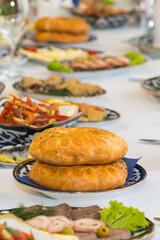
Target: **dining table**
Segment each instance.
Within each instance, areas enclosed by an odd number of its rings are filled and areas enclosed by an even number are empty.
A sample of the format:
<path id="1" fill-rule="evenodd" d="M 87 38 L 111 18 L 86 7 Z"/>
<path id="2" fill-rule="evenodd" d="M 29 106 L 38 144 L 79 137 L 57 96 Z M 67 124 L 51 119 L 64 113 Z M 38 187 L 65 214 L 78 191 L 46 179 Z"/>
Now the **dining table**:
<path id="1" fill-rule="evenodd" d="M 73 193 L 70 199 L 53 199 L 33 190 L 26 188 L 15 180 L 13 176 L 13 168 L 0 165 L 0 210 L 14 208 L 22 203 L 26 206 L 41 204 L 45 206 L 53 206 L 65 202 L 75 207 L 88 206 L 96 204 L 102 208 L 108 205 L 110 200 L 116 200 L 125 204 L 123 205 L 135 207 L 146 214 L 144 215 L 155 224 L 155 233 L 145 239 L 160 240 L 160 223 L 153 218 L 160 217 L 160 144 L 139 141 L 142 139 L 160 139 L 160 104 L 153 99 L 150 94 L 141 88 L 141 81 L 151 77 L 160 75 L 160 59 L 155 59 L 145 56 L 146 60 L 143 64 L 126 68 L 84 73 L 85 72 L 74 75 L 82 82 L 87 82 L 100 85 L 107 92 L 103 96 L 80 98 L 70 98 L 76 102 L 82 102 L 107 108 L 117 111 L 120 115 L 119 119 L 106 121 L 83 123 L 76 123 L 73 127 L 92 127 L 104 129 L 114 132 L 123 137 L 126 141 L 128 145 L 128 151 L 125 157 L 132 158 L 137 158 L 141 157 L 138 163 L 146 170 L 147 176 L 142 182 L 134 186 L 118 192 L 111 198 L 100 196 L 98 199 L 90 198 L 84 201 L 78 199 L 75 201 Z M 68 46 L 102 51 L 107 55 L 112 55 L 121 56 L 130 51 L 139 51 L 136 47 L 131 45 L 128 40 L 133 37 L 143 35 L 145 30 L 142 26 L 132 25 L 127 25 L 118 28 L 99 30 L 92 29 L 90 34 L 96 36 L 97 39 L 83 43 L 69 44 Z M 45 65 L 39 64 L 33 61 L 29 61 L 23 65 L 19 66 L 19 70 L 23 76 L 31 76 L 41 79 L 45 79 L 54 73 L 48 70 Z M 4 97 L 10 93 L 16 94 L 22 98 L 24 95 L 13 88 L 13 80 L 4 81 L 2 76 L 3 68 L 0 68 L 1 76 L 0 81 L 6 85 L 0 97 Z M 69 74 L 66 74 L 66 79 L 69 78 Z"/>

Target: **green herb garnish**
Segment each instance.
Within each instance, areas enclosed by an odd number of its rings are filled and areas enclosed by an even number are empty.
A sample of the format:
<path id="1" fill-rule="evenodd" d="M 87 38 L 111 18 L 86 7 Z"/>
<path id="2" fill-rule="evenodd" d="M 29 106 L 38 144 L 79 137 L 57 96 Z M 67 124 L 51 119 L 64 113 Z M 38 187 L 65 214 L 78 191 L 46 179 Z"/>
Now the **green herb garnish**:
<path id="1" fill-rule="evenodd" d="M 56 96 L 70 96 L 71 95 L 67 88 L 63 88 L 65 89 L 55 89 L 45 92 L 41 92 L 41 94 L 49 95 L 53 96 L 51 95 Z"/>
<path id="2" fill-rule="evenodd" d="M 123 205 L 123 203 L 115 201 L 110 201 L 110 205 L 107 209 L 106 207 L 102 210 L 99 211 L 100 215 L 100 220 L 101 220 L 108 224 L 110 228 L 124 228 L 129 229 L 132 233 L 140 230 L 141 229 L 146 229 L 150 223 L 145 219 L 144 213 L 139 211 L 138 209 L 134 209 L 133 207 L 127 207 Z"/>
<path id="3" fill-rule="evenodd" d="M 130 59 L 131 63 L 131 65 L 137 65 L 143 63 L 145 60 L 142 54 L 134 52 L 128 52 L 128 54 L 127 52 L 125 56 L 129 59 Z"/>
<path id="4" fill-rule="evenodd" d="M 17 157 L 15 156 L 14 155 L 12 159 L 15 161 L 17 160 Z"/>
<path id="5" fill-rule="evenodd" d="M 24 221 L 40 215 L 49 216 L 54 216 L 56 213 L 56 209 L 52 207 L 49 207 L 45 208 L 42 206 L 36 207 L 36 208 L 31 210 L 27 209 L 22 205 L 20 205 L 20 206 L 12 211 L 12 214 L 24 220 Z"/>
<path id="6" fill-rule="evenodd" d="M 103 3 L 108 4 L 113 4 L 116 3 L 112 0 L 103 0 Z"/>
<path id="7" fill-rule="evenodd" d="M 73 72 L 73 69 L 61 64 L 61 63 L 58 62 L 60 61 L 54 60 L 53 61 L 49 63 L 47 67 L 48 67 L 49 70 L 53 70 L 63 72 Z"/>
<path id="8" fill-rule="evenodd" d="M 9 227 L 6 227 L 6 229 L 8 232 L 17 236 L 20 236 L 20 233 L 13 229 Z"/>

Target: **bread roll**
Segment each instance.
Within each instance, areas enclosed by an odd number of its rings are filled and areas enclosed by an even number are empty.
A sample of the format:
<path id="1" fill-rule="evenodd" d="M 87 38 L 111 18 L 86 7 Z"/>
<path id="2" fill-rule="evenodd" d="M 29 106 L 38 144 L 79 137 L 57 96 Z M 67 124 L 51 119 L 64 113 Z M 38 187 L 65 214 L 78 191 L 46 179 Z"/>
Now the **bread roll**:
<path id="1" fill-rule="evenodd" d="M 88 35 L 84 33 L 80 34 L 76 34 L 76 35 L 68 33 L 49 32 L 41 32 L 37 31 L 36 33 L 35 31 L 35 40 L 42 42 L 58 42 L 67 43 L 82 42 L 87 41 L 89 40 L 89 36 Z"/>
<path id="2" fill-rule="evenodd" d="M 76 17 L 69 18 L 65 17 L 55 17 L 57 18 L 51 17 L 44 17 L 46 18 L 41 18 L 38 20 L 37 21 L 35 25 L 35 28 L 41 31 L 58 32 L 63 32 L 76 34 L 85 33 L 89 31 L 90 27 L 88 23 L 83 19 Z"/>
<path id="3" fill-rule="evenodd" d="M 29 151 L 32 156 L 44 162 L 49 163 L 56 165 L 72 165 L 95 164 L 104 164 L 116 161 L 122 158 L 126 154 L 127 150 L 127 144 L 123 138 L 109 131 L 96 128 L 81 127 L 79 128 L 66 128 L 59 127 L 55 128 L 48 129 L 36 135 L 32 141 L 30 147 Z"/>
<path id="4" fill-rule="evenodd" d="M 127 167 L 124 161 L 120 160 L 114 163 L 107 164 L 103 165 L 94 165 L 72 166 L 56 166 L 49 164 L 44 163 L 37 160 L 33 165 L 29 173 L 29 177 L 32 181 L 41 186 L 48 188 L 52 190 L 63 191 L 85 192 L 92 191 L 103 191 L 117 188 L 125 184 L 127 176 Z"/>

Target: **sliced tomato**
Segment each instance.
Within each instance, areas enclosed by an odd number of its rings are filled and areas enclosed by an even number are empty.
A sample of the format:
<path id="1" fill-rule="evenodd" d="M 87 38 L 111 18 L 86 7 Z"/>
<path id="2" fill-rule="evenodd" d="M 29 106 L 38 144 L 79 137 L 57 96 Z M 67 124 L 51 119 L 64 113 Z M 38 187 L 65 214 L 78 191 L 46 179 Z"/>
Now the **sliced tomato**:
<path id="1" fill-rule="evenodd" d="M 95 50 L 86 50 L 88 54 L 93 55 L 100 53 L 99 52 Z"/>
<path id="2" fill-rule="evenodd" d="M 31 47 L 30 46 L 26 47 L 27 52 L 28 51 L 37 52 L 39 50 L 35 47 Z"/>

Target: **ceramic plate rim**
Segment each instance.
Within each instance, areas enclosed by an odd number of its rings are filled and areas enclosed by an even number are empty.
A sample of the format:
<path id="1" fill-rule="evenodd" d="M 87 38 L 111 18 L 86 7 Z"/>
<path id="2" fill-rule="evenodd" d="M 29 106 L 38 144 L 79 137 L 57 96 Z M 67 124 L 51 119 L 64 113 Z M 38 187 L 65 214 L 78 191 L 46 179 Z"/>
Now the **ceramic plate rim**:
<path id="1" fill-rule="evenodd" d="M 157 90 L 157 91 L 153 89 L 149 89 L 145 87 L 145 82 L 153 80 L 157 78 L 159 78 L 160 80 L 160 76 L 154 76 L 156 77 L 148 78 L 146 79 L 141 81 L 141 85 L 142 89 L 143 89 L 152 94 L 157 95 L 159 96 L 160 94 L 160 90 Z"/>

